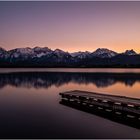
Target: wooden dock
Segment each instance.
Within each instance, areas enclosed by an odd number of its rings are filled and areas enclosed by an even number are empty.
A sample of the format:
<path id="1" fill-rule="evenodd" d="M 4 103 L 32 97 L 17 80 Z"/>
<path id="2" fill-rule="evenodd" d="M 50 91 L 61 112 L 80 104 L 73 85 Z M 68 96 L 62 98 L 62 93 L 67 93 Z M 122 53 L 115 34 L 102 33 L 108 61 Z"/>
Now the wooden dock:
<path id="1" fill-rule="evenodd" d="M 73 91 L 69 91 L 61 93 L 59 94 L 63 97 L 61 98 L 74 99 L 79 99 L 81 101 L 90 101 L 91 103 L 95 101 L 101 103 L 101 102 L 104 103 L 115 105 L 115 104 L 118 105 L 123 106 L 127 106 L 135 108 L 139 108 L 140 110 L 140 99 L 135 98 L 131 98 L 123 96 L 108 95 L 106 94 L 97 93 L 84 91 L 75 90 Z"/>
<path id="2" fill-rule="evenodd" d="M 126 97 L 124 96 L 106 95 L 108 94 L 97 93 L 85 91 L 73 90 L 75 91 L 69 91 L 61 93 L 60 94 L 62 98 L 61 103 L 67 105 L 72 106 L 70 107 L 75 107 L 79 109 L 84 109 L 84 110 L 96 113 L 98 112 L 99 114 L 104 116 L 105 115 L 109 117 L 113 117 L 117 118 L 119 115 L 119 119 L 127 120 L 128 121 L 127 123 L 131 125 L 136 125 L 139 129 L 140 127 L 140 99 Z M 133 124 L 130 124 L 131 123 Z"/>

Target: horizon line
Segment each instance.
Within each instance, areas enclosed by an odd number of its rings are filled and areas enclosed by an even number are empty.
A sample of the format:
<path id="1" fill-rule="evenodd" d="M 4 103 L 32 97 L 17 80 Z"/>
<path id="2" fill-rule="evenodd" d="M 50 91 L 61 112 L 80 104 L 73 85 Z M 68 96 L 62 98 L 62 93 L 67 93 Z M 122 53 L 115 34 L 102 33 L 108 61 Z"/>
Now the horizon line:
<path id="1" fill-rule="evenodd" d="M 121 52 L 115 51 L 109 48 L 105 47 L 101 47 L 97 48 L 92 51 L 85 50 L 73 51 L 73 52 L 65 50 L 58 48 L 53 49 L 47 46 L 41 46 L 43 47 L 38 46 L 32 47 L 23 47 L 19 48 L 21 47 L 17 47 L 10 49 L 6 49 L 4 47 L 0 46 L 0 48 L 4 49 L 4 50 L 9 51 L 17 49 L 27 49 L 25 48 L 33 49 L 37 47 L 42 48 L 47 48 L 53 51 L 58 50 L 59 50 L 70 53 L 83 52 L 90 52 L 88 53 L 94 52 L 99 49 L 105 49 L 118 53 L 118 54 L 123 53 L 127 51 L 133 51 L 137 53 L 138 54 L 140 54 L 140 52 L 138 52 L 133 49 L 127 49 Z"/>

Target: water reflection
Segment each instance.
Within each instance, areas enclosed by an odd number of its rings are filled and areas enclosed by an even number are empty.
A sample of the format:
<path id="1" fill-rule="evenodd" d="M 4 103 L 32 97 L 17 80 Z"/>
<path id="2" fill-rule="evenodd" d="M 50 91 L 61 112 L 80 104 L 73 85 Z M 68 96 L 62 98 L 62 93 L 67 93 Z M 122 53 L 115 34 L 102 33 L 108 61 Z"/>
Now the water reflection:
<path id="1" fill-rule="evenodd" d="M 94 84 L 97 88 L 106 87 L 110 86 L 116 83 L 122 83 L 126 86 L 128 86 L 132 87 L 136 82 L 140 82 L 140 74 L 136 73 L 130 73 L 132 74 L 126 73 L 81 73 L 75 72 L 73 73 L 61 72 L 21 72 L 17 72 L 13 73 L 1 73 L 0 76 L 0 88 L 2 88 L 8 85 L 17 87 L 32 88 L 30 87 L 39 88 L 48 88 L 52 86 L 56 86 L 58 87 L 71 82 L 73 83 L 82 84 Z"/>
<path id="2" fill-rule="evenodd" d="M 130 117 L 126 116 L 130 113 L 126 111 L 122 109 L 123 110 L 119 110 L 119 112 L 117 112 L 117 109 L 116 110 L 116 111 L 111 109 L 115 108 L 117 108 L 117 107 L 117 106 L 112 108 L 108 106 L 109 107 L 99 105 L 97 104 L 93 104 L 95 103 L 91 104 L 94 106 L 90 107 L 89 104 L 84 104 L 83 105 L 82 100 L 79 104 L 78 101 L 74 100 L 73 102 L 67 99 L 67 100 L 62 98 L 60 102 L 60 104 L 80 110 L 86 112 L 100 116 L 111 120 L 117 122 L 130 126 L 140 129 L 140 124 L 139 115 L 134 114 L 137 115 L 133 118 L 130 114 Z M 115 114 L 118 113 L 121 113 L 119 114 Z M 131 109 L 130 107 L 129 109 Z"/>

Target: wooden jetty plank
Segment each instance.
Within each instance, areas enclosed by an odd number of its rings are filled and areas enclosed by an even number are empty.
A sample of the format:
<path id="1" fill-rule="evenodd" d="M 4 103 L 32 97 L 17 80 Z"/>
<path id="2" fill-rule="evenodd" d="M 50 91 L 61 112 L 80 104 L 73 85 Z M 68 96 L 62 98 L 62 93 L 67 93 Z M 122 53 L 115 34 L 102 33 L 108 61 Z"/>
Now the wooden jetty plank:
<path id="1" fill-rule="evenodd" d="M 76 108 L 81 109 L 79 110 L 84 110 L 87 112 L 96 113 L 94 114 L 100 115 L 104 117 L 110 118 L 112 120 L 116 120 L 116 118 L 118 122 L 121 122 L 128 125 L 140 128 L 140 99 L 127 97 L 123 96 L 110 95 L 99 93 L 85 91 L 75 90 L 73 91 L 67 91 L 62 93 L 58 93 L 62 96 L 60 103 L 66 105 Z"/>
<path id="2" fill-rule="evenodd" d="M 120 102 L 122 105 L 126 105 L 134 107 L 140 107 L 140 99 L 132 98 L 124 96 L 110 95 L 99 93 L 84 91 L 76 90 L 72 90 L 74 91 L 67 91 L 59 94 L 62 95 L 73 96 L 78 98 L 79 97 L 83 97 L 89 100 L 92 98 L 95 100 L 99 100 L 99 99 L 103 101 L 117 103 L 119 104 Z"/>

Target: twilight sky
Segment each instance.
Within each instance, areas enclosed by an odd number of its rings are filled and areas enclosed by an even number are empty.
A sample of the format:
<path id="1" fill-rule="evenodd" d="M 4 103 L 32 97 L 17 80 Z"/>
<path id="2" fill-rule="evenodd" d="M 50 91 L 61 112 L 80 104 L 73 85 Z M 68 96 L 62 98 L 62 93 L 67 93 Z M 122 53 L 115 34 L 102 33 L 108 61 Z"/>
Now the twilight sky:
<path id="1" fill-rule="evenodd" d="M 52 49 L 58 48 L 67 51 L 71 52 L 76 51 L 93 51 L 98 48 L 105 48 L 111 49 L 118 52 L 121 52 L 127 49 L 133 49 L 140 53 L 140 1 L 130 2 L 118 2 L 111 2 L 91 1 L 87 2 L 79 1 L 60 2 L 56 1 L 48 2 L 50 1 L 36 2 L 26 2 L 28 1 L 20 2 L 16 1 L 10 2 L 4 2 L 0 1 L 0 46 L 8 50 L 13 48 L 41 46 L 42 47 L 47 46 Z"/>

